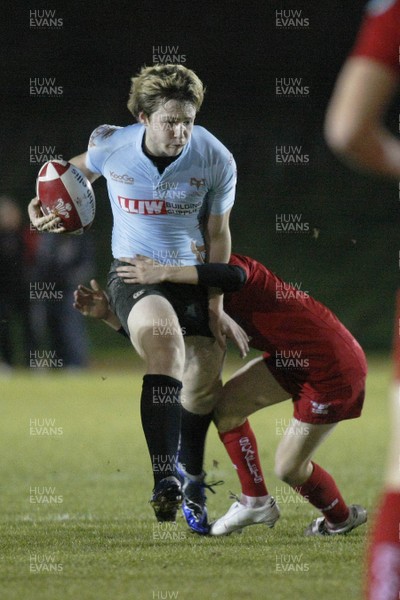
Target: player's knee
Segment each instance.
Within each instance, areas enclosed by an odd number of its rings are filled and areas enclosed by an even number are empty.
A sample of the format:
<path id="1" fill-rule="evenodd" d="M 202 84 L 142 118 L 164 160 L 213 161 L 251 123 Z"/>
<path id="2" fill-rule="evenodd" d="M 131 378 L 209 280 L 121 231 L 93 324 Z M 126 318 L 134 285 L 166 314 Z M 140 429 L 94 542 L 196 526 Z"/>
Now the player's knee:
<path id="1" fill-rule="evenodd" d="M 185 360 L 185 348 L 182 340 L 177 337 L 171 336 L 154 336 L 151 331 L 146 334 L 142 335 L 141 342 L 141 354 L 145 361 L 148 373 L 168 375 L 177 379 L 182 379 Z"/>
<path id="2" fill-rule="evenodd" d="M 199 414 L 207 414 L 213 411 L 217 398 L 211 395 L 207 395 L 201 394 L 195 396 L 185 397 L 183 393 L 182 400 L 182 406 L 187 410 L 194 413 Z"/>
<path id="3" fill-rule="evenodd" d="M 181 397 L 182 405 L 187 411 L 199 414 L 207 414 L 213 411 L 221 396 L 222 388 L 222 383 L 219 379 L 209 386 L 200 379 L 199 383 L 201 384 L 194 389 L 190 385 L 191 381 L 186 385 L 185 377 L 183 381 L 184 385 Z"/>
<path id="4" fill-rule="evenodd" d="M 231 414 L 222 407 L 217 405 L 214 410 L 214 415 L 213 419 L 218 431 L 223 432 L 229 431 L 238 427 L 242 425 L 245 420 L 242 416 L 235 414 Z"/>
<path id="5" fill-rule="evenodd" d="M 181 380 L 183 375 L 184 361 L 184 348 L 178 344 L 170 343 L 162 343 L 160 344 L 154 345 L 150 348 L 146 348 L 145 353 L 145 358 L 148 372 L 168 375 L 177 379 Z"/>

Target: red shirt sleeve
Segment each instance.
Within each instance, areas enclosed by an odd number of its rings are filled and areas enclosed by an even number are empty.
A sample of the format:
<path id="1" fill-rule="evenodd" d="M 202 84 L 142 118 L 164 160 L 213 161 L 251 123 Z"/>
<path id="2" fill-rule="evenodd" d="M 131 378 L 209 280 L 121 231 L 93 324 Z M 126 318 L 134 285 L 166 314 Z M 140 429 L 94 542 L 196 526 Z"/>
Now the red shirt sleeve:
<path id="1" fill-rule="evenodd" d="M 238 266 L 242 268 L 245 272 L 247 281 L 250 278 L 252 270 L 253 263 L 255 263 L 254 260 L 246 256 L 233 253 L 230 258 L 229 263 L 231 265 Z"/>
<path id="2" fill-rule="evenodd" d="M 377 60 L 395 71 L 397 75 L 400 75 L 400 63 L 399 59 L 400 41 L 400 0 L 373 0 L 368 3 L 365 16 L 354 46 L 350 56 L 355 57 L 365 57 Z"/>

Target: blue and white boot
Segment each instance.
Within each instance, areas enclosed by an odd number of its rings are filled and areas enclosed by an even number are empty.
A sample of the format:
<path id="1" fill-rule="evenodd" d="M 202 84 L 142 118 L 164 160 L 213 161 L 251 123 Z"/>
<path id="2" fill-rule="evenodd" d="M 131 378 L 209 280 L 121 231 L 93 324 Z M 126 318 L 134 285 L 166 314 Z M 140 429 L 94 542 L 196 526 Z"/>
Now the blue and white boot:
<path id="1" fill-rule="evenodd" d="M 193 476 L 189 474 L 179 464 L 178 472 L 182 479 L 182 490 L 183 496 L 182 511 L 189 527 L 195 532 L 201 535 L 208 535 L 210 528 L 208 522 L 208 518 L 205 489 L 207 489 L 214 493 L 213 487 L 224 482 L 221 481 L 210 483 L 205 482 L 206 473 L 203 471 L 199 476 Z"/>

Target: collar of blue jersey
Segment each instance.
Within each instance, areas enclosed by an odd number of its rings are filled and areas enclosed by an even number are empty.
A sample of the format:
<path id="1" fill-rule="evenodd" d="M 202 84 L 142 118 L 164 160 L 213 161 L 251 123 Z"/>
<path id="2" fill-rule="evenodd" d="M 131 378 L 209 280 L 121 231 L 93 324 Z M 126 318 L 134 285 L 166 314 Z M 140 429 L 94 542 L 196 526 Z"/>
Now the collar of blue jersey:
<path id="1" fill-rule="evenodd" d="M 147 160 L 151 160 L 144 152 L 142 147 L 144 135 L 145 133 L 145 126 L 141 124 L 137 124 L 142 128 L 142 135 L 137 136 L 136 149 L 142 156 L 144 158 Z M 186 145 L 185 145 L 182 151 L 177 158 L 177 160 L 170 164 L 173 164 L 183 157 L 188 151 L 191 144 L 191 137 L 189 141 Z M 193 129 L 192 136 L 194 131 Z"/>

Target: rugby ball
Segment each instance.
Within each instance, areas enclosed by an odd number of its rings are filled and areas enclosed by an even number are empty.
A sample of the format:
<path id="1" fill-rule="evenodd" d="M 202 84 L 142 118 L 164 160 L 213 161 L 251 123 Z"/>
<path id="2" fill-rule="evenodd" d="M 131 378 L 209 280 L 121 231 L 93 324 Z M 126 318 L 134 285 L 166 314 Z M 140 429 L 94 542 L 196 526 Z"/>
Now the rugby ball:
<path id="1" fill-rule="evenodd" d="M 72 164 L 63 160 L 51 160 L 43 165 L 38 174 L 36 186 L 37 197 L 40 199 L 42 212 L 46 215 L 53 213 L 61 219 L 61 224 L 68 233 L 79 234 L 90 227 L 95 217 L 95 197 L 91 184 L 82 171 Z"/>

